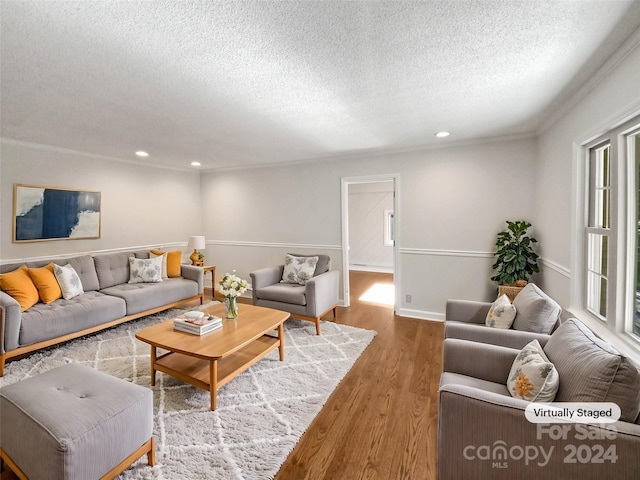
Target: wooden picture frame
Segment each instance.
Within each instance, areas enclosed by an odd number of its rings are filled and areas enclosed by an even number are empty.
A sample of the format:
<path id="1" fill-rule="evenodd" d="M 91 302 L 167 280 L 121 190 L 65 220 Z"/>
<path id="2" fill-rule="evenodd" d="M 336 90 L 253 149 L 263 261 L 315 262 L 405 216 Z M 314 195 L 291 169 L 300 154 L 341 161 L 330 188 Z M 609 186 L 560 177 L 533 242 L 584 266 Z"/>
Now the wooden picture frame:
<path id="1" fill-rule="evenodd" d="M 88 239 L 101 238 L 101 192 L 97 191 L 81 190 L 55 187 L 14 184 L 13 213 L 13 243 L 76 239 Z"/>

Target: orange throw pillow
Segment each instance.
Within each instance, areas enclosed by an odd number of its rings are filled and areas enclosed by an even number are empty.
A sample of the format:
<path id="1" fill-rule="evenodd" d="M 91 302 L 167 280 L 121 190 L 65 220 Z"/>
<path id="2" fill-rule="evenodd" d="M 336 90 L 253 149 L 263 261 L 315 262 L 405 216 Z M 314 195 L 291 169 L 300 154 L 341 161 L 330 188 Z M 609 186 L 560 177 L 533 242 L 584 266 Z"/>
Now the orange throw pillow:
<path id="1" fill-rule="evenodd" d="M 25 265 L 23 265 L 16 270 L 4 274 L 0 274 L 0 288 L 13 298 L 20 304 L 22 313 L 26 310 L 37 303 L 39 299 L 38 291 L 29 274 L 29 268 Z"/>
<path id="2" fill-rule="evenodd" d="M 62 292 L 54 273 L 53 261 L 46 266 L 38 268 L 29 268 L 29 274 L 39 293 L 40 300 L 44 303 L 48 304 L 62 297 Z"/>
<path id="3" fill-rule="evenodd" d="M 181 277 L 182 251 L 168 251 L 166 256 L 167 274 L 169 278 Z M 155 255 L 161 255 L 166 252 L 154 249 L 150 251 Z"/>

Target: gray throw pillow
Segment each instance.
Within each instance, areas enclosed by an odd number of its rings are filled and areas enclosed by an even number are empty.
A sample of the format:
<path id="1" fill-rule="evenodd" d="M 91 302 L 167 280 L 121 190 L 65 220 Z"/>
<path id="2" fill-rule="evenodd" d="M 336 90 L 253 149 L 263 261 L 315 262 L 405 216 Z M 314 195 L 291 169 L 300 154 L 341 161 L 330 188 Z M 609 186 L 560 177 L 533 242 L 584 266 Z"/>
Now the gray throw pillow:
<path id="1" fill-rule="evenodd" d="M 512 328 L 518 330 L 546 334 L 550 334 L 559 318 L 562 310 L 558 304 L 533 283 L 529 283 L 523 289 L 514 299 L 513 304 L 517 313 Z"/>
<path id="2" fill-rule="evenodd" d="M 640 372 L 629 359 L 619 353 L 611 346 L 597 337 L 582 322 L 572 318 L 563 323 L 551 336 L 543 350 L 559 372 L 560 384 L 555 400 L 557 402 L 614 402 L 621 408 L 621 421 L 634 422 L 640 410 Z"/>

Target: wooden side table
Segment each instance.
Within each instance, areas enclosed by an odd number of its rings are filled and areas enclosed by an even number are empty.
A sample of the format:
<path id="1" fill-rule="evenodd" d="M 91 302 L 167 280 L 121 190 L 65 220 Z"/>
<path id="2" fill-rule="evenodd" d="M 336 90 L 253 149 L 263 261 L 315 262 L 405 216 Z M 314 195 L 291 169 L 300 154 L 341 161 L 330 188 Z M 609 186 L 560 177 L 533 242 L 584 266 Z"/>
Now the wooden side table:
<path id="1" fill-rule="evenodd" d="M 210 266 L 202 266 L 204 273 L 204 277 L 206 280 L 206 276 L 207 272 L 211 272 L 212 274 L 212 298 L 216 299 L 215 298 L 215 289 L 216 267 L 217 266 L 214 265 Z"/>

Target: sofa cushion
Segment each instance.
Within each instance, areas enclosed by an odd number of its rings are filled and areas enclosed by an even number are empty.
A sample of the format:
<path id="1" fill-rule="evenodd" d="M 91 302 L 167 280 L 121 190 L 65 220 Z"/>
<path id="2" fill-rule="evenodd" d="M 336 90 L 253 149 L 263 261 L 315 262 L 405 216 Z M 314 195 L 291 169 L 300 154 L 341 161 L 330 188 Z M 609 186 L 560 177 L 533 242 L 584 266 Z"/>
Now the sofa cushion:
<path id="1" fill-rule="evenodd" d="M 533 340 L 523 348 L 517 356 L 512 365 L 507 381 L 507 386 L 510 393 L 514 398 L 519 398 L 534 402 L 552 402 L 556 395 L 559 385 L 559 380 L 558 373 L 553 364 L 549 361 L 542 348 L 537 340 Z"/>
<path id="2" fill-rule="evenodd" d="M 130 275 L 128 283 L 156 283 L 162 281 L 162 271 L 163 257 L 158 257 L 146 259 L 140 259 L 133 257 L 129 257 Z"/>
<path id="3" fill-rule="evenodd" d="M 621 420 L 634 423 L 640 411 L 640 374 L 632 362 L 609 345 L 598 338 L 581 322 L 573 318 L 567 320 L 554 332 L 544 348 L 545 352 L 558 371 L 560 378 L 560 384 L 555 400 L 559 402 L 614 402 L 621 408 Z"/>
<path id="4" fill-rule="evenodd" d="M 529 283 L 523 289 L 515 298 L 513 304 L 516 309 L 516 316 L 513 325 L 513 329 L 547 334 L 551 333 L 559 318 L 561 313 L 561 307 L 533 283 Z"/>
<path id="5" fill-rule="evenodd" d="M 76 271 L 71 265 L 68 264 L 63 266 L 54 265 L 54 273 L 60 287 L 64 299 L 68 300 L 80 295 L 84 292 L 80 278 Z"/>
<path id="6" fill-rule="evenodd" d="M 82 283 L 83 292 L 100 290 L 100 287 L 93 259 L 93 257 L 89 255 L 82 255 L 84 256 L 73 257 L 68 259 L 64 259 L 59 261 L 55 261 L 55 264 L 62 265 L 71 265 L 78 275 Z"/>
<path id="7" fill-rule="evenodd" d="M 198 282 L 182 278 L 169 278 L 157 283 L 140 283 L 132 284 L 126 283 L 114 286 L 101 290 L 101 293 L 121 298 L 126 302 L 126 315 L 136 314 L 151 309 L 159 307 L 188 298 L 193 297 L 198 295 Z"/>
<path id="8" fill-rule="evenodd" d="M 134 255 L 129 252 L 121 252 L 109 254 L 98 255 L 93 258 L 98 279 L 99 279 L 100 290 L 128 282 L 130 278 L 129 267 L 129 258 Z"/>
<path id="9" fill-rule="evenodd" d="M 512 304 L 507 295 L 503 294 L 495 301 L 493 302 L 485 320 L 486 326 L 494 328 L 509 329 L 512 325 L 516 316 L 516 309 Z"/>
<path id="10" fill-rule="evenodd" d="M 62 297 L 62 291 L 54 273 L 54 264 L 52 262 L 45 266 L 37 268 L 29 268 L 29 274 L 38 291 L 40 299 L 43 303 L 48 304 Z"/>
<path id="11" fill-rule="evenodd" d="M 256 291 L 256 296 L 260 299 L 299 305 L 306 305 L 306 290 L 305 286 L 296 284 L 288 284 L 282 283 L 261 288 Z"/>
<path id="12" fill-rule="evenodd" d="M 20 304 L 21 310 L 23 312 L 36 304 L 39 300 L 39 293 L 29 274 L 29 270 L 26 265 L 22 265 L 18 269 L 0 275 L 0 288 L 13 298 Z"/>
<path id="13" fill-rule="evenodd" d="M 69 300 L 59 299 L 47 305 L 40 302 L 22 314 L 19 341 L 20 345 L 28 345 L 38 342 L 48 340 L 85 329 L 103 324 L 107 322 L 121 318 L 126 315 L 125 303 L 122 299 L 104 295 L 98 292 L 90 291 L 77 296 Z"/>

